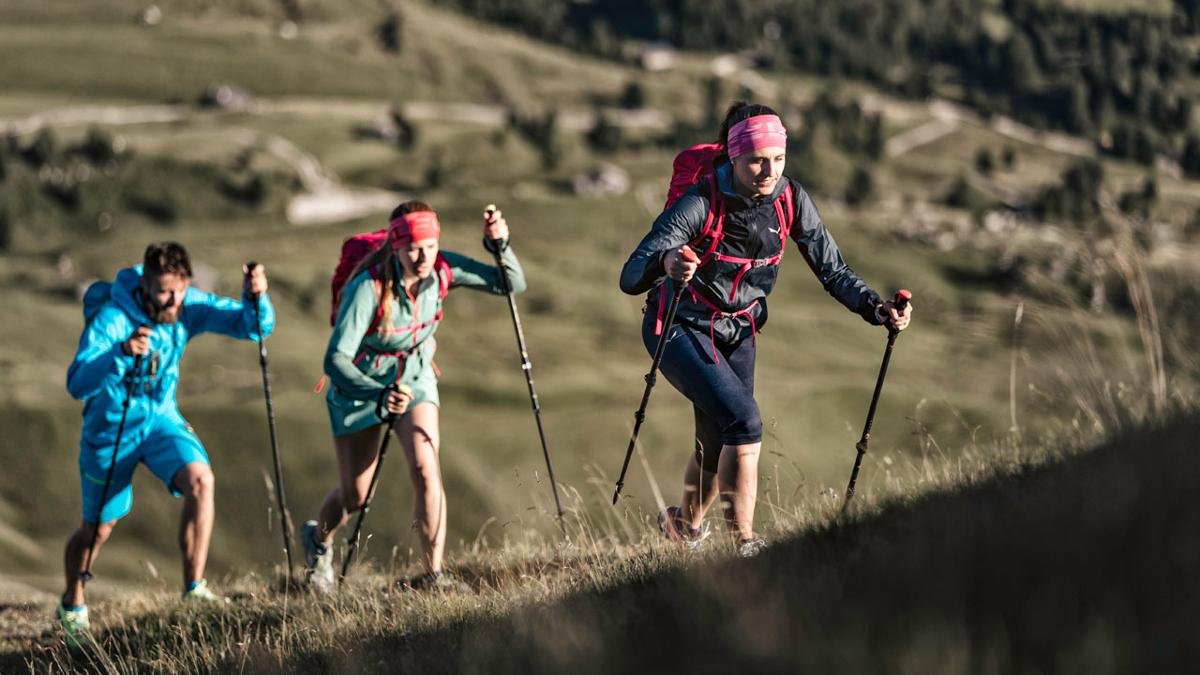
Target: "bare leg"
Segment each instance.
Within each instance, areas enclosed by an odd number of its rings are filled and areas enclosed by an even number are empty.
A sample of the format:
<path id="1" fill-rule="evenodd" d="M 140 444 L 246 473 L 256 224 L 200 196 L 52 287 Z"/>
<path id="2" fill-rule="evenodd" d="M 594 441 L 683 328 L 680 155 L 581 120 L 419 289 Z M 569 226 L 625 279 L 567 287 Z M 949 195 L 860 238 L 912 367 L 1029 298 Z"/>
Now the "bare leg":
<path id="1" fill-rule="evenodd" d="M 762 443 L 741 445 L 728 445 L 723 447 L 718 466 L 718 478 L 722 503 L 727 526 L 730 532 L 740 540 L 753 538 L 753 521 L 757 495 L 758 472 L 757 467 Z"/>
<path id="2" fill-rule="evenodd" d="M 718 495 L 717 472 L 703 471 L 697 457 L 693 454 L 689 459 L 685 470 L 683 495 L 680 504 L 680 517 L 694 529 L 699 528 L 708 509 L 713 505 Z"/>
<path id="3" fill-rule="evenodd" d="M 326 547 L 332 543 L 335 530 L 348 521 L 350 512 L 357 511 L 366 500 L 371 478 L 373 474 L 379 450 L 381 424 L 357 432 L 333 438 L 338 461 L 340 485 L 327 495 L 319 511 L 317 536 Z"/>
<path id="4" fill-rule="evenodd" d="M 404 449 L 414 490 L 414 510 L 413 523 L 421 545 L 424 563 L 428 572 L 436 573 L 442 570 L 445 545 L 447 507 L 439 460 L 439 411 L 436 405 L 426 402 L 416 406 L 400 422 L 397 432 Z"/>
<path id="5" fill-rule="evenodd" d="M 202 462 L 194 462 L 186 465 L 174 475 L 172 482 L 176 489 L 183 494 L 184 502 L 179 529 L 179 544 L 183 559 L 183 579 L 185 588 L 188 583 L 202 579 L 205 570 L 214 521 L 214 498 L 215 480 L 209 465 Z"/>
<path id="6" fill-rule="evenodd" d="M 64 554 L 65 589 L 62 598 L 64 604 L 75 606 L 85 603 L 84 586 L 80 574 L 84 568 L 95 525 L 84 521 L 68 540 Z M 116 521 L 112 521 L 99 525 L 92 563 L 94 568 L 95 558 L 104 542 L 109 538 Z"/>

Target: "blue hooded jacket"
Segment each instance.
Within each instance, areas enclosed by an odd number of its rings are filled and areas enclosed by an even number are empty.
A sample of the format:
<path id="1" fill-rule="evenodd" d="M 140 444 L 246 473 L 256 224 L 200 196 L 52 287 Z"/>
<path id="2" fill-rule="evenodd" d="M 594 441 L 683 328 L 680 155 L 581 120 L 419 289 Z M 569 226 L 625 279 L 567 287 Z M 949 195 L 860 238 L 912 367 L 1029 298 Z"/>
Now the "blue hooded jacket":
<path id="1" fill-rule="evenodd" d="M 157 325 L 149 319 L 135 295 L 142 277 L 142 265 L 120 270 L 112 284 L 100 282 L 89 288 L 84 300 L 85 327 L 74 359 L 68 370 L 66 385 L 71 396 L 84 401 L 82 443 L 93 448 L 113 445 L 127 394 L 127 382 L 132 382 L 132 393 L 125 429 L 128 438 L 140 438 L 139 429 L 159 416 L 170 416 L 182 421 L 175 398 L 179 372 L 179 362 L 189 339 L 204 332 L 213 332 L 243 339 L 258 339 L 258 329 L 254 309 L 251 303 L 218 296 L 189 286 L 177 323 Z M 151 326 L 150 353 L 143 356 L 137 373 L 131 373 L 135 359 L 125 354 L 121 346 L 141 324 Z M 265 293 L 257 302 L 264 335 L 270 335 L 274 326 L 274 309 Z"/>

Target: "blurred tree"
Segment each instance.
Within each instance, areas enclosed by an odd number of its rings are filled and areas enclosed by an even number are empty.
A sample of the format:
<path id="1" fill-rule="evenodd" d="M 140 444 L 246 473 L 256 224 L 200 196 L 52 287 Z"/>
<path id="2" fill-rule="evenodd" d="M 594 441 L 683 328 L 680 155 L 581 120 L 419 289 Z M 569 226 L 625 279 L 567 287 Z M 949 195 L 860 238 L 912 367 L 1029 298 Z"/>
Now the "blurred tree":
<path id="1" fill-rule="evenodd" d="M 1089 92 L 1085 81 L 1078 80 L 1071 83 L 1068 88 L 1068 109 L 1066 115 L 1066 127 L 1068 131 L 1078 134 L 1087 134 L 1091 131 L 1093 124 L 1089 102 Z"/>
<path id="2" fill-rule="evenodd" d="M 376 27 L 376 36 L 382 49 L 391 54 L 398 54 L 403 51 L 404 41 L 404 31 L 405 17 L 402 7 L 398 4 L 393 4 L 391 8 Z"/>
<path id="3" fill-rule="evenodd" d="M 94 164 L 98 164 L 114 159 L 117 155 L 115 140 L 112 134 L 106 130 L 97 126 L 92 126 L 88 130 L 79 148 L 80 152 Z"/>
<path id="4" fill-rule="evenodd" d="M 586 139 L 592 148 L 601 152 L 612 153 L 620 149 L 623 141 L 623 133 L 621 128 L 612 122 L 608 114 L 598 109 L 595 113 L 595 122 L 586 135 Z"/>
<path id="5" fill-rule="evenodd" d="M 22 149 L 21 155 L 26 162 L 35 168 L 40 168 L 50 160 L 57 151 L 58 147 L 58 140 L 57 135 L 51 127 L 44 127 L 39 129 L 30 143 Z"/>
<path id="6" fill-rule="evenodd" d="M 1030 41 L 1023 31 L 1015 29 L 1002 50 L 1004 63 L 1003 67 L 1009 83 L 1016 93 L 1034 92 L 1038 87 L 1041 80 L 1040 69 Z"/>
<path id="7" fill-rule="evenodd" d="M 395 141 L 398 146 L 405 150 L 411 149 L 415 146 L 418 136 L 417 128 L 407 117 L 402 105 L 397 104 L 392 107 L 390 115 L 392 121 L 395 127 L 396 135 Z"/>
<path id="8" fill-rule="evenodd" d="M 977 151 L 975 157 L 975 168 L 981 175 L 990 176 L 995 167 L 995 162 L 991 150 L 986 147 L 980 147 Z"/>
<path id="9" fill-rule="evenodd" d="M 850 179 L 845 196 L 845 201 L 851 205 L 859 205 L 869 202 L 874 198 L 875 186 L 873 177 L 869 168 L 860 164 L 855 167 Z"/>
<path id="10" fill-rule="evenodd" d="M 1196 179 L 1200 178 L 1200 136 L 1193 132 L 1187 135 L 1180 162 L 1182 170 L 1189 178 Z"/>
<path id="11" fill-rule="evenodd" d="M 646 107 L 647 98 L 643 86 L 636 80 L 632 80 L 627 82 L 619 98 L 619 104 L 622 108 L 631 109 L 638 109 Z"/>

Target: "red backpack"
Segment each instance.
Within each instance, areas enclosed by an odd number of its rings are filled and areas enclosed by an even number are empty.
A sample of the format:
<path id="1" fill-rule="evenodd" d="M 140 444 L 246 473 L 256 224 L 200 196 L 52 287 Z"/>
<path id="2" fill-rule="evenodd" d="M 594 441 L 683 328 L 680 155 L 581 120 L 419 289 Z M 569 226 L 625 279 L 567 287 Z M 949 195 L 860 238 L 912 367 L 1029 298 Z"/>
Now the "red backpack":
<path id="1" fill-rule="evenodd" d="M 348 238 L 343 244 L 339 261 L 331 281 L 331 326 L 335 324 L 342 297 L 342 292 L 352 273 L 362 260 L 387 242 L 387 228 L 372 232 L 361 233 Z M 435 260 L 434 267 L 439 283 L 439 300 L 444 300 L 447 294 L 453 277 L 452 268 L 440 251 Z M 383 304 L 378 302 L 376 312 L 367 332 L 371 334 L 377 331 L 383 315 Z M 371 267 L 370 272 L 378 287 L 380 283 L 377 268 Z M 438 321 L 443 317 L 440 308 L 433 321 Z"/>
<path id="2" fill-rule="evenodd" d="M 673 171 L 664 210 L 668 208 L 682 196 L 686 190 L 699 181 L 703 177 L 715 172 L 715 160 L 724 152 L 725 148 L 722 144 L 709 143 L 695 145 L 680 152 L 673 161 Z"/>

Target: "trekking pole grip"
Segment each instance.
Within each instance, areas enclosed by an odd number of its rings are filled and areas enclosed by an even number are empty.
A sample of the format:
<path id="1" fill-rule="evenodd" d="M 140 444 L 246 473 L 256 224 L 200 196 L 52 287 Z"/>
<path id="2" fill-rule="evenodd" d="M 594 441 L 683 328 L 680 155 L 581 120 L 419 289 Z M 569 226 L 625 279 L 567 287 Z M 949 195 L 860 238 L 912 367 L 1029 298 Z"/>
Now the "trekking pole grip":
<path id="1" fill-rule="evenodd" d="M 244 282 L 248 280 L 252 276 L 254 271 L 260 264 L 255 260 L 249 260 L 244 265 Z M 246 293 L 256 300 L 257 300 L 261 294 L 257 293 L 252 294 Z M 257 305 L 255 309 L 257 312 Z"/>
<path id="2" fill-rule="evenodd" d="M 382 420 L 391 421 L 395 416 L 387 407 L 387 400 L 391 392 L 399 390 L 399 386 L 395 383 L 389 385 L 381 392 L 376 404 L 376 416 Z"/>
<path id="3" fill-rule="evenodd" d="M 900 289 L 895 294 L 892 301 L 894 307 L 898 313 L 903 314 L 907 307 L 912 297 L 912 293 L 905 289 Z M 896 330 L 893 325 L 888 325 L 889 332 L 892 336 L 896 336 L 900 331 Z"/>

